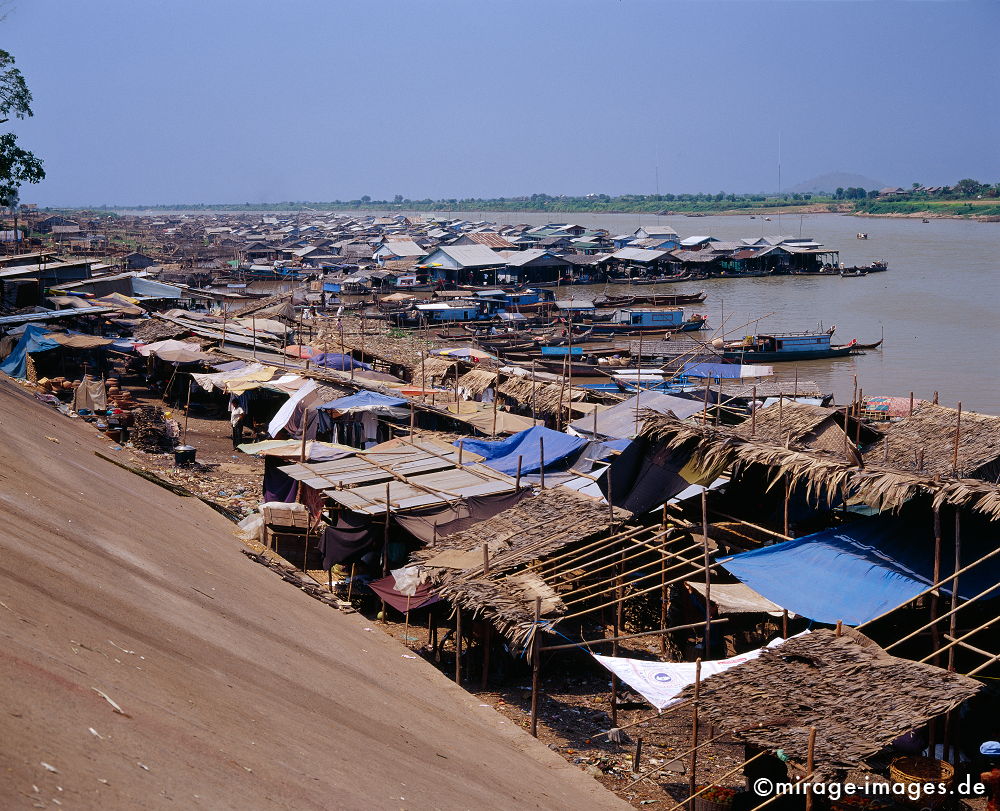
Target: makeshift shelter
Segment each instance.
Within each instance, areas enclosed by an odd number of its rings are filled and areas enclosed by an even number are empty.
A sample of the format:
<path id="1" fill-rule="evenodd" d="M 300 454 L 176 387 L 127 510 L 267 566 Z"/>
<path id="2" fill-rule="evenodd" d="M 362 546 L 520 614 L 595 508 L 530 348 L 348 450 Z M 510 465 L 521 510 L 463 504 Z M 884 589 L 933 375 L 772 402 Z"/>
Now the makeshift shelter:
<path id="1" fill-rule="evenodd" d="M 340 371 L 348 371 L 352 369 L 372 370 L 372 366 L 357 360 L 352 356 L 348 354 L 332 353 L 327 352 L 315 354 L 310 356 L 310 362 L 313 366 L 332 369 Z"/>
<path id="2" fill-rule="evenodd" d="M 585 439 L 552 430 L 542 426 L 535 426 L 503 440 L 495 441 L 466 439 L 454 442 L 482 456 L 486 465 L 509 475 L 515 475 L 519 469 L 522 474 L 536 473 L 544 469 L 564 467 L 588 444 Z"/>
<path id="3" fill-rule="evenodd" d="M 531 637 L 535 628 L 533 614 L 535 597 L 543 598 L 541 614 L 549 628 L 567 611 L 553 584 L 546 581 L 544 573 L 528 568 L 533 561 L 542 560 L 595 535 L 608 531 L 610 520 L 624 521 L 626 513 L 613 511 L 599 501 L 562 488 L 553 488 L 524 499 L 515 505 L 462 531 L 451 534 L 413 555 L 410 561 L 426 571 L 435 592 L 455 605 L 489 621 L 517 646 L 523 646 Z M 483 574 L 484 545 L 489 559 L 489 573 Z"/>
<path id="4" fill-rule="evenodd" d="M 699 715 L 720 729 L 735 730 L 736 737 L 763 749 L 784 751 L 789 758 L 805 764 L 811 727 L 815 729 L 815 772 L 828 778 L 836 770 L 858 767 L 908 732 L 953 709 L 982 688 L 978 681 L 936 667 L 891 656 L 865 636 L 847 628 L 841 637 L 826 629 L 790 639 L 778 647 L 764 649 L 757 658 L 700 682 Z M 681 698 L 693 699 L 694 687 L 687 687 Z"/>
<path id="5" fill-rule="evenodd" d="M 0 365 L 0 371 L 14 378 L 25 379 L 27 375 L 27 355 L 47 351 L 59 347 L 59 343 L 53 339 L 50 333 L 41 326 L 34 324 L 27 324 L 20 338 L 8 357 Z"/>
<path id="6" fill-rule="evenodd" d="M 494 436 L 500 436 L 520 433 L 535 426 L 536 422 L 527 417 L 521 416 L 496 408 L 492 404 L 468 400 L 456 403 L 450 402 L 444 404 L 444 409 L 458 421 L 472 427 L 484 434 Z"/>
<path id="7" fill-rule="evenodd" d="M 388 396 L 375 392 L 364 390 L 358 393 L 317 405 L 316 410 L 329 418 L 330 424 L 320 426 L 319 430 L 325 434 L 329 432 L 334 442 L 339 442 L 361 448 L 390 438 L 389 427 L 379 418 L 405 419 L 409 414 L 408 401 Z"/>
<path id="8" fill-rule="evenodd" d="M 456 381 L 455 385 L 461 395 L 470 400 L 482 400 L 487 392 L 494 393 L 498 377 L 496 371 L 475 368 L 460 376 Z"/>

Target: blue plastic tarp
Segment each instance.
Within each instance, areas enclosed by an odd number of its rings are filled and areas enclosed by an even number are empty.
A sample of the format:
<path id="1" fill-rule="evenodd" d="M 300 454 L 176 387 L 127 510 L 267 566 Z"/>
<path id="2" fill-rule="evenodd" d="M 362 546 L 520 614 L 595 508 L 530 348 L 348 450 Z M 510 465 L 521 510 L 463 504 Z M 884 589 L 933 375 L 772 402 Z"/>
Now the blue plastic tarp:
<path id="1" fill-rule="evenodd" d="M 932 585 L 934 544 L 929 518 L 921 521 L 897 516 L 879 515 L 805 537 L 754 550 L 720 561 L 724 567 L 741 581 L 770 600 L 795 613 L 823 623 L 861 624 L 913 599 Z M 967 599 L 997 583 L 1000 567 L 992 559 L 959 576 L 959 597 Z M 972 563 L 984 554 L 981 543 L 976 543 L 974 526 L 962 527 L 962 566 Z M 941 560 L 953 561 L 952 540 L 946 535 Z M 942 566 L 942 578 L 949 573 L 948 563 Z M 942 587 L 943 592 L 950 594 L 950 589 Z M 1000 596 L 1000 585 L 994 596 Z"/>
<path id="2" fill-rule="evenodd" d="M 43 327 L 36 324 L 28 324 L 12 352 L 0 365 L 0 370 L 12 377 L 22 379 L 26 378 L 27 370 L 27 354 L 45 351 L 61 346 L 49 337 L 49 332 Z"/>
<path id="3" fill-rule="evenodd" d="M 684 364 L 683 374 L 691 377 L 721 379 L 740 379 L 744 367 L 740 364 L 713 363 L 703 362 L 690 362 Z"/>
<path id="4" fill-rule="evenodd" d="M 395 408 L 408 405 L 405 399 L 395 398 L 366 390 L 319 405 L 317 408 L 340 411 L 357 410 L 368 410 L 384 408 Z"/>
<path id="5" fill-rule="evenodd" d="M 352 368 L 356 369 L 371 370 L 372 366 L 368 364 L 358 361 L 350 355 L 337 353 L 321 353 L 310 357 L 310 363 L 315 366 L 342 371 L 348 371 Z"/>
<path id="6" fill-rule="evenodd" d="M 498 471 L 511 475 L 516 475 L 519 456 L 521 459 L 521 473 L 538 473 L 541 469 L 541 457 L 544 452 L 545 469 L 549 469 L 583 448 L 589 442 L 585 438 L 571 436 L 539 425 L 498 441 L 474 440 L 469 439 L 461 440 L 463 448 L 484 457 L 484 464 Z"/>

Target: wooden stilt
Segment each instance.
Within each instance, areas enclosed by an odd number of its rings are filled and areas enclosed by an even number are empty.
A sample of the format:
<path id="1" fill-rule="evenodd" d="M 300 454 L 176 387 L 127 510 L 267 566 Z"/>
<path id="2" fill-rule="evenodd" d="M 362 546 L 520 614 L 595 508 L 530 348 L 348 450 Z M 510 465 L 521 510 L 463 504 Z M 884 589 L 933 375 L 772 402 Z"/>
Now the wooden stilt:
<path id="1" fill-rule="evenodd" d="M 540 489 L 545 489 L 545 468 L 544 445 L 544 440 L 540 435 L 539 440 L 540 470 Z"/>
<path id="2" fill-rule="evenodd" d="M 461 607 L 456 606 L 456 621 L 455 644 L 456 655 L 455 666 L 455 680 L 457 684 L 461 685 L 462 671 L 461 667 L 462 647 L 462 616 Z"/>
<path id="3" fill-rule="evenodd" d="M 957 408 L 957 417 L 953 443 L 953 474 L 958 475 L 959 455 L 959 449 L 961 433 L 962 403 L 958 401 Z"/>
<path id="4" fill-rule="evenodd" d="M 811 776 L 814 770 L 815 738 L 816 736 L 816 727 L 810 727 L 808 740 L 807 751 L 806 768 L 807 778 Z M 806 811 L 811 811 L 812 807 L 812 791 L 807 791 L 805 798 L 805 807 Z"/>
<path id="5" fill-rule="evenodd" d="M 515 490 L 516 492 L 520 490 L 521 482 L 521 472 L 522 468 L 523 456 L 518 454 L 516 473 L 515 482 Z"/>
<path id="6" fill-rule="evenodd" d="M 530 724 L 530 732 L 532 736 L 537 738 L 537 722 L 540 675 L 540 630 L 541 598 L 536 596 L 534 608 L 534 625 L 531 644 L 532 670 L 532 678 Z"/>
<path id="7" fill-rule="evenodd" d="M 711 582 L 710 555 L 708 529 L 707 487 L 703 487 L 701 495 L 703 542 L 703 553 L 705 572 L 705 625 L 703 642 L 704 646 L 703 654 L 706 658 L 710 658 L 711 644 Z"/>
<path id="8" fill-rule="evenodd" d="M 782 638 L 787 639 L 789 631 L 788 628 L 789 615 L 787 609 L 782 609 Z"/>
<path id="9" fill-rule="evenodd" d="M 640 766 L 642 751 L 642 746 L 643 740 L 641 736 L 637 737 L 632 763 L 632 774 L 638 774 Z"/>
<path id="10" fill-rule="evenodd" d="M 692 737 L 689 767 L 689 797 L 696 793 L 696 779 L 699 727 L 698 703 L 700 696 L 701 668 L 702 658 L 697 658 L 696 665 L 692 714 Z M 689 809 L 693 808 L 693 802 L 688 802 Z"/>
<path id="11" fill-rule="evenodd" d="M 934 556 L 932 583 L 940 582 L 942 539 L 940 515 L 940 507 L 935 505 L 933 509 Z M 936 589 L 931 595 L 930 606 L 931 632 L 932 645 L 935 650 L 939 649 L 941 644 L 940 633 L 940 628 L 937 623 L 939 607 L 939 593 Z M 938 656 L 934 660 L 935 665 L 939 664 Z"/>
<path id="12" fill-rule="evenodd" d="M 957 629 L 957 617 L 959 574 L 961 567 L 961 555 L 960 512 L 956 509 L 955 514 L 954 537 L 954 576 L 951 582 L 951 615 L 949 621 L 949 634 L 951 638 L 955 638 Z M 949 650 L 948 661 L 948 671 L 954 671 L 954 659 L 956 647 L 952 646 Z M 961 404 L 959 404 L 959 419 L 961 411 Z"/>

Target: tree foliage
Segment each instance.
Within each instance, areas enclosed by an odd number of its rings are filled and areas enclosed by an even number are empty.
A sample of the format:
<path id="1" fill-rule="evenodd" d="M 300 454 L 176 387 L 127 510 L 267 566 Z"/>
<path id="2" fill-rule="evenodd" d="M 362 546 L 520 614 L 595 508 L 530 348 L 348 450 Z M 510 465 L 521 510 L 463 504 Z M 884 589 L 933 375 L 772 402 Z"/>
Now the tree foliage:
<path id="1" fill-rule="evenodd" d="M 19 187 L 25 183 L 39 183 L 45 176 L 42 163 L 33 153 L 20 147 L 14 133 L 3 133 L 0 137 L 0 204 L 7 206 L 16 205 Z M 0 49 L 0 123 L 7 123 L 12 118 L 24 119 L 33 115 L 31 108 L 32 97 L 25 80 L 19 69 L 14 67 L 15 61 L 12 54 Z"/>

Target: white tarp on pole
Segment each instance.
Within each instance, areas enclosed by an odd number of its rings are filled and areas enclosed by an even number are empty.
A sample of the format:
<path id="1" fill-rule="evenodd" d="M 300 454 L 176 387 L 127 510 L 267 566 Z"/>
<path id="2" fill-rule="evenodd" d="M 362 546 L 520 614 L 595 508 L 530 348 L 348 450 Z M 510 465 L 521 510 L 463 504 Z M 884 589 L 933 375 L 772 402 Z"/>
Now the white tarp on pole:
<path id="1" fill-rule="evenodd" d="M 677 663 L 641 660 L 592 654 L 596 660 L 644 698 L 654 707 L 661 710 L 676 702 L 683 688 L 695 683 L 696 663 Z M 705 661 L 701 663 L 701 679 L 723 672 L 730 668 L 757 658 L 764 648 L 760 648 L 728 659 Z M 782 644 L 785 640 L 779 636 L 765 647 L 773 647 Z"/>

